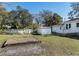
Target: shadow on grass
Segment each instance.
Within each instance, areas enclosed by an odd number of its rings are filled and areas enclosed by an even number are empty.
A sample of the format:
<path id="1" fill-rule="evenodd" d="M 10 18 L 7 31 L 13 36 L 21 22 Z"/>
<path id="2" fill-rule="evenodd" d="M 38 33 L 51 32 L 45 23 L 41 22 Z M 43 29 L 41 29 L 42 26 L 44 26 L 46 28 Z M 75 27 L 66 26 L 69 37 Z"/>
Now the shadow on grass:
<path id="1" fill-rule="evenodd" d="M 68 34 L 64 35 L 64 34 L 52 33 L 52 35 L 63 37 L 75 39 L 79 40 L 79 36 L 76 34 Z"/>
<path id="2" fill-rule="evenodd" d="M 79 36 L 64 36 L 66 37 L 79 40 Z"/>

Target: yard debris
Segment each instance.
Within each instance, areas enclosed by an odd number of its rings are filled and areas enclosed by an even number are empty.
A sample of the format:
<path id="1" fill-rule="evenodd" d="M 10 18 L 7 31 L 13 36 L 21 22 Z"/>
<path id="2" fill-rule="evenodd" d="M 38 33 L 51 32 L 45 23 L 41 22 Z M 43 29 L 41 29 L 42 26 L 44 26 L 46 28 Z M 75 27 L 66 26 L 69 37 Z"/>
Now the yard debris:
<path id="1" fill-rule="evenodd" d="M 3 48 L 7 40 L 3 41 L 5 42 L 0 43 L 0 48 Z"/>
<path id="2" fill-rule="evenodd" d="M 18 45 L 27 44 L 31 44 L 40 43 L 42 42 L 33 38 L 20 38 L 16 39 L 18 38 L 15 38 L 7 40 L 5 44 L 3 45 L 5 46 Z"/>

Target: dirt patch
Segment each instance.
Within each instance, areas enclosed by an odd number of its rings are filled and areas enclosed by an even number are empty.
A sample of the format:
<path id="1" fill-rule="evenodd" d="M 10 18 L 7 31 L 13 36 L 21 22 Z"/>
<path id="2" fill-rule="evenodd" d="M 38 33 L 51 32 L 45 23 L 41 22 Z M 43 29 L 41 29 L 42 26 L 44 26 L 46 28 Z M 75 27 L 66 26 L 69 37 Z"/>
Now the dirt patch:
<path id="1" fill-rule="evenodd" d="M 43 46 L 41 42 L 42 41 L 39 41 L 33 38 L 22 38 L 18 39 L 14 38 L 9 40 L 5 43 L 5 47 L 1 48 L 0 49 L 0 56 L 33 56 L 31 55 L 35 56 L 38 55 L 36 56 L 43 55 L 43 53 L 45 50 L 46 49 L 41 46 Z"/>
<path id="2" fill-rule="evenodd" d="M 11 46 L 7 46 L 3 48 L 0 49 L 0 56 L 27 56 L 38 55 L 38 56 L 43 54 L 43 52 L 45 49 L 41 47 L 41 44 L 25 44 L 27 45 L 23 44 L 25 45 L 19 45 Z"/>

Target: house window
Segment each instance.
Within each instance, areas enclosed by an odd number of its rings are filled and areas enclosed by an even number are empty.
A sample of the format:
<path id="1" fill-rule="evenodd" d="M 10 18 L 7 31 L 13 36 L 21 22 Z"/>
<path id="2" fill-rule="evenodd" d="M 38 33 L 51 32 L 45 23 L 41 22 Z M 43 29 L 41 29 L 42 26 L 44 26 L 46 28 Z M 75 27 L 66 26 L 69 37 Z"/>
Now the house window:
<path id="1" fill-rule="evenodd" d="M 66 24 L 66 29 L 70 29 L 71 28 L 71 24 Z"/>
<path id="2" fill-rule="evenodd" d="M 71 28 L 71 24 L 69 24 L 69 28 Z"/>
<path id="3" fill-rule="evenodd" d="M 66 24 L 66 29 L 68 29 L 68 24 Z"/>
<path id="4" fill-rule="evenodd" d="M 79 23 L 76 23 L 76 27 L 79 27 Z"/>

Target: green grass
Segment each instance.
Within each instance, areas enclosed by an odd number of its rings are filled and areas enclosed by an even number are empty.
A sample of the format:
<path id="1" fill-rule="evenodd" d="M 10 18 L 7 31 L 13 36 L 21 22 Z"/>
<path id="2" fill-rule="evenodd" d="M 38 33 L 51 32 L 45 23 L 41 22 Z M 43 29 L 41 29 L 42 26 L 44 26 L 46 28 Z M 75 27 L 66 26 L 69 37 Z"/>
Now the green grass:
<path id="1" fill-rule="evenodd" d="M 9 38 L 11 38 L 7 35 L 0 35 L 0 47 L 2 47 L 3 43 Z"/>
<path id="2" fill-rule="evenodd" d="M 14 38 L 18 39 L 23 38 L 31 37 L 29 34 L 27 35 L 0 35 L 0 48 L 3 44 L 3 43 L 9 39 L 14 39 Z"/>
<path id="3" fill-rule="evenodd" d="M 39 36 L 33 36 L 39 40 L 40 40 L 47 46 L 42 46 L 47 48 L 46 52 L 44 52 L 44 55 L 60 55 L 58 56 L 65 55 L 69 55 L 67 56 L 72 55 L 79 55 L 79 40 L 70 38 L 57 36 L 54 35 L 50 36 L 52 35 L 48 36 L 43 36 L 37 35 Z"/>
<path id="4" fill-rule="evenodd" d="M 38 35 L 0 35 L 0 45 L 6 40 L 14 38 L 18 38 L 17 39 L 25 37 L 25 38 L 29 37 L 29 38 L 33 37 L 37 39 L 42 41 L 42 48 L 45 48 L 45 51 L 43 51 L 42 55 L 53 55 L 57 56 L 58 55 L 59 56 L 66 55 L 70 56 L 68 55 L 75 55 L 73 56 L 78 55 L 79 55 L 79 41 L 77 37 L 77 39 L 73 38 L 64 37 L 53 35 L 46 36 Z"/>

